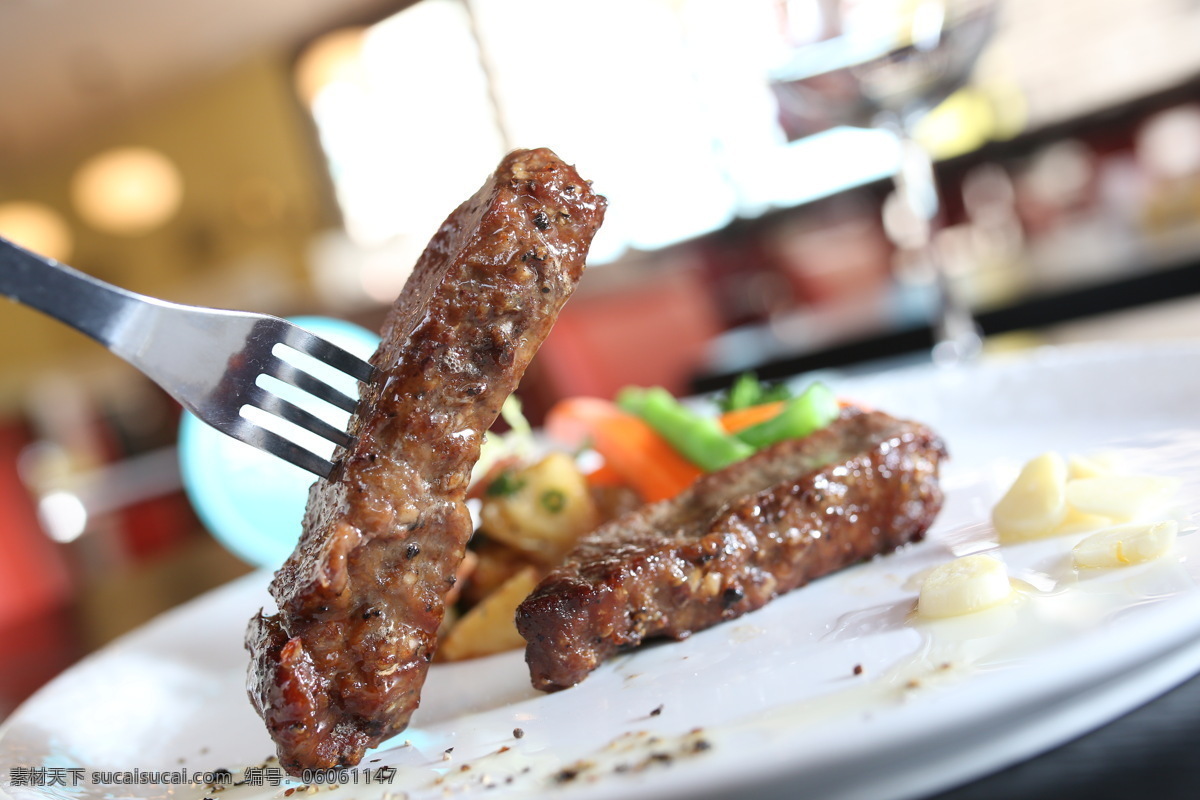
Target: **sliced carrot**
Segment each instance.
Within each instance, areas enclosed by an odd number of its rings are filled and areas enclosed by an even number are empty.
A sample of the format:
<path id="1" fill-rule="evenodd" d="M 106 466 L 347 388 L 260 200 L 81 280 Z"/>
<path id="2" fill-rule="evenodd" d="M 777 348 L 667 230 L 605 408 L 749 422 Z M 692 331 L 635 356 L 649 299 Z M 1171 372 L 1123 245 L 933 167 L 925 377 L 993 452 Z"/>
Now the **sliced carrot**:
<path id="1" fill-rule="evenodd" d="M 787 401 L 775 401 L 723 413 L 718 419 L 723 429 L 728 433 L 736 433 L 744 429 L 768 420 L 779 414 L 783 409 Z M 844 409 L 851 408 L 866 412 L 873 409 L 854 400 L 839 399 L 838 406 Z"/>
<path id="2" fill-rule="evenodd" d="M 777 401 L 748 407 L 726 412 L 719 417 L 719 421 L 723 429 L 728 433 L 735 433 L 744 429 L 768 420 L 778 415 L 784 408 L 786 401 Z"/>
<path id="3" fill-rule="evenodd" d="M 494 481 L 504 472 L 512 468 L 520 462 L 516 456 L 507 456 L 495 462 L 482 477 L 472 483 L 467 493 L 467 499 L 481 499 Z"/>
<path id="4" fill-rule="evenodd" d="M 628 484 L 623 475 L 614 468 L 609 463 L 604 463 L 596 469 L 586 474 L 585 479 L 590 486 L 622 486 Z"/>
<path id="5" fill-rule="evenodd" d="M 605 463 L 649 502 L 671 498 L 686 488 L 701 474 L 700 470 L 682 457 L 644 421 L 623 411 L 611 402 L 597 398 L 575 397 L 560 401 L 547 413 L 544 430 L 553 438 L 575 447 L 588 443 L 605 459 Z"/>

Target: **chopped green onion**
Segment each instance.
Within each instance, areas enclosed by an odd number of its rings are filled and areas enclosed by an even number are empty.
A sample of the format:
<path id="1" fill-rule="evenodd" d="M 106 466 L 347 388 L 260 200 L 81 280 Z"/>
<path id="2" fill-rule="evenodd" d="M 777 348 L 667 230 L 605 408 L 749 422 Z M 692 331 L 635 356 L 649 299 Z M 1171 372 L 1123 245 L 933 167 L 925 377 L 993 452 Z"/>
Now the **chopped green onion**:
<path id="1" fill-rule="evenodd" d="M 724 432 L 715 418 L 703 416 L 687 408 L 661 387 L 645 389 L 629 387 L 619 393 L 617 403 L 621 408 L 640 417 L 687 459 L 705 471 L 715 471 L 745 458 L 754 452 L 754 447 Z"/>
<path id="2" fill-rule="evenodd" d="M 557 489 L 548 489 L 541 494 L 540 498 L 540 502 L 544 510 L 556 514 L 561 512 L 565 507 L 567 500 L 565 493 L 561 490 Z"/>
<path id="3" fill-rule="evenodd" d="M 838 417 L 840 410 L 837 399 L 833 392 L 822 383 L 814 383 L 799 396 L 788 401 L 780 413 L 770 419 L 739 431 L 736 435 L 739 440 L 757 449 L 788 439 L 801 438 L 829 425 Z"/>
<path id="4" fill-rule="evenodd" d="M 504 470 L 487 486 L 486 494 L 491 497 L 501 497 L 513 495 L 526 485 L 523 479 L 516 478 L 511 470 Z"/>

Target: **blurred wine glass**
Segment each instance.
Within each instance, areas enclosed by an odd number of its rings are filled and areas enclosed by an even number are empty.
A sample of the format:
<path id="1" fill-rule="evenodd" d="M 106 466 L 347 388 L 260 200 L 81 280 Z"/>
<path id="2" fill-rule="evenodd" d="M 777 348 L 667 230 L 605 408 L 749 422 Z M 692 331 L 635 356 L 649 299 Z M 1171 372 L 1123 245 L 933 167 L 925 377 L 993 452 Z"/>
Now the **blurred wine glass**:
<path id="1" fill-rule="evenodd" d="M 942 211 L 930 155 L 914 136 L 914 128 L 923 117 L 966 83 L 995 27 L 997 0 L 790 0 L 787 9 L 821 10 L 819 41 L 794 48 L 788 62 L 771 75 L 785 129 L 793 139 L 836 125 L 870 126 L 892 132 L 900 146 L 900 160 L 894 179 L 897 195 L 911 218 L 904 245 L 919 250 L 936 281 L 938 300 L 933 360 L 949 365 L 973 358 L 981 351 L 982 335 L 965 300 L 961 297 L 933 240 Z"/>

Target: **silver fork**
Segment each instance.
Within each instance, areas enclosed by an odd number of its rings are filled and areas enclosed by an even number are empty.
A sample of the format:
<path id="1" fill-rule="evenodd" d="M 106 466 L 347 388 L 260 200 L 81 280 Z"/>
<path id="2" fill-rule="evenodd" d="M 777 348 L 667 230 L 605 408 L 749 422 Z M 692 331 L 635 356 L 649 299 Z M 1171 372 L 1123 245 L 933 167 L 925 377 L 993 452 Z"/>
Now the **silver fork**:
<path id="1" fill-rule="evenodd" d="M 265 315 L 176 304 L 133 293 L 108 284 L 0 238 L 0 294 L 45 313 L 95 339 L 144 373 L 202 421 L 230 436 L 325 478 L 334 467 L 331 461 L 248 419 L 242 411 L 249 406 L 261 409 L 342 447 L 353 442 L 349 434 L 259 386 L 259 375 L 269 375 L 350 413 L 358 401 L 277 356 L 278 344 L 313 357 L 361 381 L 369 381 L 374 369 L 369 363 L 285 320 Z"/>

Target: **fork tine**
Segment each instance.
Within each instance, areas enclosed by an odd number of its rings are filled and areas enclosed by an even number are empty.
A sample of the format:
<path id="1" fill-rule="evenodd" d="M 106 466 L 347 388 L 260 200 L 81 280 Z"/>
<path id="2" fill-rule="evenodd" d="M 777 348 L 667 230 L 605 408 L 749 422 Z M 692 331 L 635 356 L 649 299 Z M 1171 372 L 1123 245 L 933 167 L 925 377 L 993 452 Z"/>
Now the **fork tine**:
<path id="1" fill-rule="evenodd" d="M 255 385 L 254 389 L 246 394 L 245 403 L 279 417 L 311 432 L 322 438 L 344 447 L 349 446 L 354 438 L 344 431 L 328 423 L 311 413 Z"/>
<path id="2" fill-rule="evenodd" d="M 263 368 L 263 373 L 296 387 L 308 394 L 316 397 L 344 411 L 353 412 L 357 406 L 358 400 L 336 389 L 308 373 L 281 359 L 274 358 Z"/>
<path id="3" fill-rule="evenodd" d="M 374 371 L 373 365 L 334 344 L 314 335 L 297 326 L 292 325 L 287 329 L 284 344 L 298 351 L 309 355 L 364 382 L 369 381 Z"/>
<path id="4" fill-rule="evenodd" d="M 333 470 L 333 463 L 281 436 L 257 425 L 243 417 L 239 417 L 221 428 L 226 434 L 251 446 L 289 462 L 322 478 L 327 478 Z"/>

